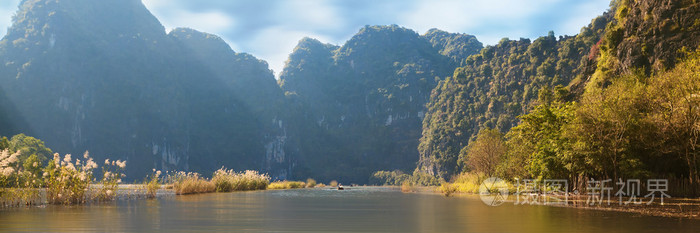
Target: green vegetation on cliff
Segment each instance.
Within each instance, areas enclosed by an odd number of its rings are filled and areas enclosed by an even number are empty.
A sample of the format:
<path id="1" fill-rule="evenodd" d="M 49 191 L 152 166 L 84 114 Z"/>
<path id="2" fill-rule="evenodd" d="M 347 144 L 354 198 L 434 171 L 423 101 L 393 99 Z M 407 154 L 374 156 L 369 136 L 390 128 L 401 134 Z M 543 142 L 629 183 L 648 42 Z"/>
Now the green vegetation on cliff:
<path id="1" fill-rule="evenodd" d="M 643 179 L 670 178 L 672 195 L 699 195 L 698 185 L 700 118 L 700 85 L 697 25 L 692 21 L 700 15 L 699 4 L 686 1 L 622 1 L 613 2 L 611 12 L 596 19 L 576 37 L 555 39 L 551 34 L 532 43 L 504 41 L 495 46 L 483 49 L 481 54 L 468 57 L 466 66 L 458 69 L 454 76 L 440 83 L 434 91 L 424 123 L 424 136 L 421 140 L 421 159 L 418 169 L 448 178 L 463 172 L 486 175 L 492 174 L 512 180 L 519 178 L 546 179 L 568 179 L 575 188 L 584 188 L 587 179 Z M 483 135 L 496 135 L 488 127 L 506 133 L 504 137 Z M 481 153 L 475 153 L 474 147 L 481 147 Z M 500 153 L 482 153 L 491 150 Z"/>
<path id="2" fill-rule="evenodd" d="M 446 178 L 459 172 L 458 157 L 482 128 L 493 128 L 504 132 L 518 124 L 517 116 L 528 112 L 537 98 L 539 90 L 543 87 L 560 86 L 555 94 L 560 98 L 569 98 L 569 94 L 563 87 L 580 80 L 592 61 L 589 55 L 591 49 L 599 40 L 609 19 L 607 15 L 596 19 L 577 36 L 556 38 L 552 31 L 548 36 L 539 38 L 532 42 L 528 39 L 522 39 L 515 41 L 505 38 L 495 46 L 487 46 L 478 54 L 469 57 L 466 61 L 466 65 L 457 69 L 454 76 L 440 82 L 432 92 L 431 101 L 427 103 L 428 111 L 423 122 L 423 134 L 419 148 L 420 154 L 419 169 Z"/>

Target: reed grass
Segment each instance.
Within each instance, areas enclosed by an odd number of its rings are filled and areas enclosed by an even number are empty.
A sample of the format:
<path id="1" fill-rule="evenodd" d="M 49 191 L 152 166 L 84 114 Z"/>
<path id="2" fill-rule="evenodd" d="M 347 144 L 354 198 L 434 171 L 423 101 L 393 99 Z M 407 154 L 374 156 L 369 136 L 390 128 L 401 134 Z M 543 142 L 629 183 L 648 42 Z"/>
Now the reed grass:
<path id="1" fill-rule="evenodd" d="M 169 174 L 167 178 L 173 185 L 173 189 L 177 195 L 182 195 L 215 192 L 216 188 L 214 182 L 208 180 L 202 177 L 199 173 L 189 172 L 175 172 Z"/>
<path id="2" fill-rule="evenodd" d="M 52 204 L 75 204 L 84 203 L 88 201 L 87 191 L 92 180 L 93 174 L 92 170 L 98 167 L 92 160 L 87 152 L 83 155 L 87 162 L 82 163 L 79 159 L 74 160 L 70 154 L 65 155 L 62 159 L 58 153 L 54 154 L 54 159 L 50 161 L 45 173 L 47 190 L 47 201 Z"/>
<path id="3" fill-rule="evenodd" d="M 454 179 L 452 183 L 444 182 L 437 189 L 446 196 L 450 196 L 455 193 L 466 193 L 475 194 L 479 192 L 479 188 L 483 179 L 483 175 L 472 173 L 462 173 L 452 178 Z"/>
<path id="4" fill-rule="evenodd" d="M 263 190 L 267 189 L 270 182 L 270 178 L 265 174 L 260 174 L 256 171 L 248 170 L 247 171 L 238 173 L 232 170 L 228 170 L 224 168 L 221 168 L 214 173 L 212 180 L 215 186 L 215 190 L 218 192 L 247 191 L 252 190 Z"/>
<path id="5" fill-rule="evenodd" d="M 316 180 L 312 179 L 313 178 L 308 178 L 306 181 L 306 186 L 304 187 L 309 188 L 313 188 L 317 186 L 317 184 Z"/>
<path id="6" fill-rule="evenodd" d="M 261 174 L 256 171 L 249 170 L 242 172 L 237 172 L 223 168 L 222 168 L 213 173 L 213 178 L 209 180 L 203 177 L 198 173 L 175 172 L 167 176 L 166 181 L 172 184 L 173 189 L 177 195 L 181 195 L 214 192 L 228 192 L 239 191 L 260 190 L 264 190 L 268 188 L 270 178 L 265 174 Z"/>
<path id="7" fill-rule="evenodd" d="M 486 175 L 479 173 L 466 172 L 458 175 L 452 178 L 452 182 L 444 182 L 436 189 L 442 193 L 446 196 L 450 196 L 455 193 L 474 194 L 478 194 L 480 191 L 481 184 L 487 179 Z M 514 193 L 518 190 L 513 184 L 507 181 L 503 180 L 498 183 L 498 187 L 506 187 L 510 193 Z"/>
<path id="8" fill-rule="evenodd" d="M 278 181 L 271 183 L 268 187 L 268 189 L 295 189 L 302 188 L 306 187 L 306 183 L 301 181 Z"/>
<path id="9" fill-rule="evenodd" d="M 119 184 L 123 181 L 120 180 L 125 176 L 123 172 L 126 166 L 126 161 L 123 162 L 119 160 L 113 161 L 107 159 L 102 167 L 102 178 L 100 181 L 101 186 L 99 188 L 94 198 L 100 201 L 110 201 L 116 199 L 117 192 L 119 188 Z"/>
<path id="10" fill-rule="evenodd" d="M 101 173 L 97 173 L 99 180 L 95 178 L 94 170 L 99 167 L 88 154 L 87 150 L 81 158 L 74 158 L 69 154 L 62 157 L 57 152 L 45 167 L 38 158 L 26 160 L 23 167 L 19 158 L 20 152 L 12 153 L 4 149 L 0 153 L 0 206 L 8 206 L 50 204 L 81 204 L 91 202 L 112 201 L 116 199 L 119 187 L 126 165 L 126 161 L 117 160 L 113 161 L 105 160 Z M 161 178 L 161 172 L 153 168 L 153 174 L 146 177 L 142 184 L 137 185 L 147 198 L 154 198 L 164 183 L 178 195 L 214 192 L 225 192 L 255 190 L 266 190 L 270 182 L 270 176 L 253 171 L 236 172 L 222 168 L 213 173 L 213 178 L 209 180 L 198 173 L 186 172 L 172 172 Z M 289 187 L 306 187 L 306 183 L 302 182 L 298 184 L 290 184 Z M 310 178 L 308 183 L 312 188 L 317 183 Z"/>
<path id="11" fill-rule="evenodd" d="M 29 206 L 42 204 L 42 194 L 41 189 L 23 188 L 0 188 L 0 208 L 5 207 L 12 207 Z"/>
<path id="12" fill-rule="evenodd" d="M 143 187 L 146 191 L 146 196 L 149 198 L 155 198 L 157 194 L 157 191 L 161 188 L 161 184 L 160 179 L 161 172 L 162 171 L 153 169 L 153 173 L 150 175 L 144 180 Z"/>

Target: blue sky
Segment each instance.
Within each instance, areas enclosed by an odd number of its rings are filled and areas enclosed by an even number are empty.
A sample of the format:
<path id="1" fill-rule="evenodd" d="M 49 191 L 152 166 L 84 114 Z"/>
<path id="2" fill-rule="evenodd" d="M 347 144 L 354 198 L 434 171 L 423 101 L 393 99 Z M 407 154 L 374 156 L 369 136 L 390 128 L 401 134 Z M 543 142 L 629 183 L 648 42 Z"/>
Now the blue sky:
<path id="1" fill-rule="evenodd" d="M 300 39 L 306 36 L 318 39 L 325 43 L 342 44 L 365 25 L 380 25 L 397 24 L 414 30 L 421 34 L 432 28 L 438 28 L 446 31 L 472 34 L 485 44 L 494 44 L 504 37 L 515 39 L 522 37 L 535 38 L 547 34 L 551 29 L 558 35 L 575 35 L 595 17 L 601 14 L 608 9 L 610 0 L 142 0 L 148 9 L 158 18 L 168 30 L 177 27 L 187 27 L 222 36 L 236 52 L 247 52 L 267 61 L 276 74 L 280 72 L 288 55 Z M 10 26 L 12 17 L 20 0 L 0 0 L 0 28 L 4 29 Z M 0 35 L 4 35 L 6 30 L 1 30 Z"/>

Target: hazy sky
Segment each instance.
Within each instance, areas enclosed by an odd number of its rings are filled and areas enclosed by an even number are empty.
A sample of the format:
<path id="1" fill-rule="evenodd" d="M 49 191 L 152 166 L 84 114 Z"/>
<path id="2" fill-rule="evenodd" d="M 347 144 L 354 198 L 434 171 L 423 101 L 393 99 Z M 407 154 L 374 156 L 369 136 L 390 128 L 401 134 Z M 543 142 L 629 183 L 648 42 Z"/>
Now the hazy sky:
<path id="1" fill-rule="evenodd" d="M 276 74 L 280 72 L 288 55 L 300 39 L 306 36 L 318 39 L 325 43 L 342 44 L 365 25 L 380 25 L 397 24 L 414 30 L 421 34 L 432 28 L 438 28 L 446 31 L 472 34 L 485 44 L 494 44 L 504 37 L 515 39 L 522 37 L 533 38 L 545 35 L 552 29 L 558 35 L 566 34 L 571 35 L 576 34 L 595 17 L 601 14 L 608 9 L 610 0 L 143 0 L 144 3 L 168 30 L 177 27 L 188 27 L 218 35 L 225 39 L 236 52 L 247 52 L 267 61 Z M 20 0 L 0 0 L 0 28 L 7 28 Z M 0 35 L 4 35 L 6 30 L 1 30 Z"/>

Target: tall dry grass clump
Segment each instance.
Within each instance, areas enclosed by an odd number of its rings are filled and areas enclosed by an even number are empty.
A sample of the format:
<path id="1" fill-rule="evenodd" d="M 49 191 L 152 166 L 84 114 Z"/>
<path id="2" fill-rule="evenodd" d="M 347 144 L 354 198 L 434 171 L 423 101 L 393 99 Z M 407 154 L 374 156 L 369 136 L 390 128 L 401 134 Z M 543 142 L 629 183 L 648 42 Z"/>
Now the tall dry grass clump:
<path id="1" fill-rule="evenodd" d="M 47 197 L 47 201 L 52 204 L 73 204 L 84 203 L 88 200 L 86 193 L 93 177 L 93 169 L 97 168 L 97 164 L 90 158 L 87 152 L 83 156 L 85 160 L 75 159 L 75 161 L 69 153 L 62 158 L 58 153 L 54 154 L 53 160 L 49 162 L 46 171 L 43 175 L 46 181 Z"/>
<path id="2" fill-rule="evenodd" d="M 482 183 L 488 177 L 482 173 L 466 172 L 453 177 L 453 182 L 449 183 L 443 182 L 439 188 L 438 186 L 438 191 L 442 192 L 446 196 L 450 196 L 456 193 L 475 194 L 479 194 L 479 189 Z M 509 192 L 515 192 L 515 187 L 510 183 L 506 181 L 502 181 L 503 183 L 498 184 L 509 188 Z"/>
<path id="3" fill-rule="evenodd" d="M 306 188 L 313 188 L 317 186 L 317 181 L 311 178 L 308 178 L 306 181 Z"/>
<path id="4" fill-rule="evenodd" d="M 159 170 L 153 169 L 153 173 L 151 175 L 147 176 L 145 180 L 144 181 L 143 186 L 146 191 L 146 194 L 148 198 L 155 198 L 157 194 L 157 191 L 161 188 L 161 184 L 160 179 L 161 171 Z"/>
<path id="5" fill-rule="evenodd" d="M 173 189 L 177 195 L 181 195 L 203 193 L 207 193 L 216 191 L 216 187 L 213 182 L 206 179 L 202 177 L 199 173 L 189 172 L 177 172 L 173 173 L 170 173 L 166 179 L 173 184 Z"/>
<path id="6" fill-rule="evenodd" d="M 278 181 L 271 183 L 268 187 L 268 189 L 272 189 L 276 190 L 283 189 L 295 189 L 302 188 L 306 187 L 306 183 L 301 181 Z"/>
<path id="7" fill-rule="evenodd" d="M 8 187 L 15 186 L 19 184 L 18 179 L 19 181 L 19 158 L 20 152 L 12 153 L 7 149 L 0 151 L 0 187 Z"/>
<path id="8" fill-rule="evenodd" d="M 217 193 L 218 192 L 247 191 L 252 190 L 263 190 L 267 189 L 270 182 L 270 177 L 265 174 L 260 174 L 256 171 L 248 170 L 247 171 L 238 173 L 231 169 L 229 170 L 222 168 L 214 172 L 212 180 L 216 188 Z"/>
<path id="9" fill-rule="evenodd" d="M 42 194 L 45 189 L 46 194 L 45 201 L 50 204 L 79 204 L 94 201 L 108 201 L 114 199 L 127 162 L 118 160 L 110 162 L 108 160 L 102 168 L 102 179 L 98 181 L 94 180 L 95 174 L 94 170 L 98 167 L 86 150 L 82 157 L 74 157 L 69 154 L 62 157 L 56 152 L 44 167 L 41 157 L 34 154 L 23 160 L 19 159 L 21 152 L 10 154 L 7 149 L 0 153 L 0 201 L 6 205 L 27 205 L 42 204 Z"/>
<path id="10" fill-rule="evenodd" d="M 475 194 L 479 192 L 479 187 L 483 179 L 483 175 L 473 173 L 465 172 L 453 177 L 453 182 L 449 183 L 448 182 L 444 182 L 438 187 L 438 191 L 442 192 L 447 198 L 455 193 L 462 193 Z"/>
<path id="11" fill-rule="evenodd" d="M 100 181 L 101 186 L 98 190 L 96 194 L 96 199 L 100 201 L 110 201 L 115 199 L 117 194 L 118 189 L 123 177 L 125 176 L 124 171 L 126 167 L 126 161 L 116 160 L 111 161 L 107 158 L 102 168 L 102 178 Z"/>

